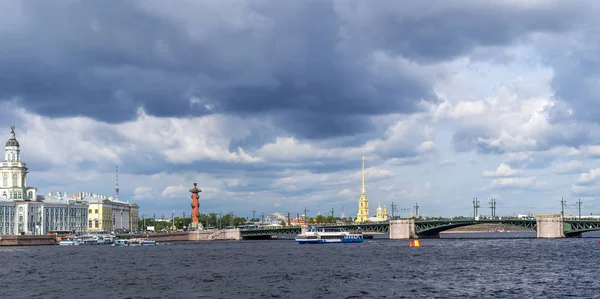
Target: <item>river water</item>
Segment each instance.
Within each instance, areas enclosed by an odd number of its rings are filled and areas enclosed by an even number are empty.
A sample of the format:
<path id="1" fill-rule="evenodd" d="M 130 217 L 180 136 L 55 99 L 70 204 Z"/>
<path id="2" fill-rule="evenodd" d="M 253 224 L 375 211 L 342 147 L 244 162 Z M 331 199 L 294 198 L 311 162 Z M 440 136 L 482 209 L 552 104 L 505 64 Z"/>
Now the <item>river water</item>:
<path id="1" fill-rule="evenodd" d="M 600 282 L 598 278 L 600 253 L 598 238 L 554 239 L 460 239 L 454 234 L 453 238 L 421 239 L 422 247 L 409 247 L 409 240 L 389 240 L 376 238 L 360 244 L 299 245 L 291 240 L 251 241 L 233 241 L 167 244 L 158 246 L 131 247 L 89 246 L 0 247 L 0 274 L 2 285 L 0 292 L 1 298 L 476 298 L 600 298 Z"/>

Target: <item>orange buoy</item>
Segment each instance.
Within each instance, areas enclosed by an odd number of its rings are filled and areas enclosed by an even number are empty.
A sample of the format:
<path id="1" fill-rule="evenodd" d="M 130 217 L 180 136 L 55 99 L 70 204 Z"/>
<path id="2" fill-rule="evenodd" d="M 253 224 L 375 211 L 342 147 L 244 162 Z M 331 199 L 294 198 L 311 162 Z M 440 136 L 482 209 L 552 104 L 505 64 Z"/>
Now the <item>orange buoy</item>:
<path id="1" fill-rule="evenodd" d="M 411 240 L 410 245 L 410 247 L 420 247 L 421 245 L 420 240 Z"/>

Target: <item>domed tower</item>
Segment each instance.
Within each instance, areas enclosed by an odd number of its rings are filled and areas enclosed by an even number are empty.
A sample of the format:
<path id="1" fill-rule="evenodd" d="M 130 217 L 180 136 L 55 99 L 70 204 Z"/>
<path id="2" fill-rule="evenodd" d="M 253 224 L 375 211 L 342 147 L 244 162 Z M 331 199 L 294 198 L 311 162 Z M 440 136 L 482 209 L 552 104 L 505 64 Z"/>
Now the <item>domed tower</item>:
<path id="1" fill-rule="evenodd" d="M 4 160 L 0 166 L 0 199 L 17 200 L 35 200 L 37 188 L 27 187 L 27 182 L 26 178 L 28 173 L 28 169 L 25 162 L 24 164 L 21 160 L 20 151 L 20 145 L 16 138 L 15 127 L 12 125 L 10 135 L 5 147 L 5 153 Z"/>
<path id="2" fill-rule="evenodd" d="M 381 206 L 381 204 L 379 201 L 378 206 L 378 207 L 376 211 L 376 218 L 383 220 L 387 218 L 385 217 L 383 211 L 384 213 L 384 211 Z"/>
<path id="3" fill-rule="evenodd" d="M 368 204 L 369 204 L 366 194 L 365 184 L 364 167 L 364 157 L 362 157 L 362 186 L 361 195 L 359 201 L 359 205 L 356 222 L 361 223 L 361 222 L 365 222 L 369 220 L 369 208 Z"/>
<path id="4" fill-rule="evenodd" d="M 16 138 L 15 131 L 15 127 L 11 125 L 11 133 L 9 138 L 7 142 L 6 141 L 5 154 L 5 162 L 19 162 L 20 160 L 20 150 L 19 143 Z"/>

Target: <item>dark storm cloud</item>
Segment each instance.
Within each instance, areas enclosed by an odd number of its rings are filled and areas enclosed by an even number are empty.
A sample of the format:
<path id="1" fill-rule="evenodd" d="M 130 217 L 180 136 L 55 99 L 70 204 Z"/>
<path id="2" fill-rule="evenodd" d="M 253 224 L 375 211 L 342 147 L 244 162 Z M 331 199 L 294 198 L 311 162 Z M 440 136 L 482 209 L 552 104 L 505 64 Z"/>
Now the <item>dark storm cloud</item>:
<path id="1" fill-rule="evenodd" d="M 0 98 L 17 98 L 21 105 L 34 112 L 52 117 L 82 115 L 108 122 L 120 122 L 134 118 L 138 107 L 143 107 L 148 114 L 158 116 L 202 115 L 212 113 L 274 115 L 275 123 L 296 136 L 313 139 L 359 134 L 372 129 L 368 116 L 392 113 L 410 113 L 420 110 L 420 100 L 434 100 L 431 79 L 412 76 L 414 69 L 401 69 L 387 80 L 381 76 L 382 70 L 375 68 L 372 54 L 377 51 L 398 54 L 410 59 L 433 62 L 468 53 L 474 46 L 509 44 L 533 31 L 563 31 L 572 21 L 573 6 L 562 3 L 523 9 L 511 4 L 490 4 L 476 1 L 432 2 L 381 1 L 375 6 L 368 2 L 290 1 L 250 1 L 247 6 L 240 2 L 171 3 L 166 1 L 115 1 L 28 1 L 6 2 L 7 9 L 0 13 L 0 26 Z"/>
<path id="2" fill-rule="evenodd" d="M 567 55 L 561 54 L 557 55 L 552 61 L 555 72 L 552 83 L 557 98 L 560 102 L 549 110 L 548 114 L 551 120 L 558 122 L 574 121 L 581 122 L 591 122 L 600 123 L 600 111 L 597 107 L 599 102 L 598 96 L 600 89 L 598 82 L 600 79 L 600 58 L 597 54 L 600 44 L 593 39 L 584 38 L 576 42 L 579 43 L 585 43 L 584 50 L 576 46 L 569 50 L 573 52 Z M 594 54 L 589 52 L 594 50 Z M 592 38 L 592 36 L 585 36 Z"/>
<path id="3" fill-rule="evenodd" d="M 591 1 L 542 1 L 528 4 L 522 1 L 477 1 L 465 0 L 453 1 L 437 0 L 424 2 L 420 1 L 378 1 L 376 6 L 368 2 L 357 0 L 343 9 L 352 21 L 349 25 L 350 31 L 369 40 L 374 47 L 383 48 L 410 58 L 428 61 L 446 59 L 469 53 L 475 46 L 500 46 L 510 44 L 535 32 L 562 32 L 580 22 L 583 15 L 589 16 L 594 15 L 585 9 Z"/>

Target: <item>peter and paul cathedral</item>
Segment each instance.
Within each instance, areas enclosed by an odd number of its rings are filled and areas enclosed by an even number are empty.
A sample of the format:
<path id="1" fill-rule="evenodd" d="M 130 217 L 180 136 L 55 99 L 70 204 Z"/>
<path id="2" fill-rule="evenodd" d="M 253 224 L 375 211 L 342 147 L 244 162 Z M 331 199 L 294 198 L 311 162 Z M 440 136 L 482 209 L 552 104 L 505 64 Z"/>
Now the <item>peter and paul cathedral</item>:
<path id="1" fill-rule="evenodd" d="M 366 222 L 369 220 L 369 203 L 366 195 L 365 182 L 364 157 L 362 157 L 362 186 L 361 195 L 359 201 L 359 206 L 356 221 L 357 223 Z"/>

